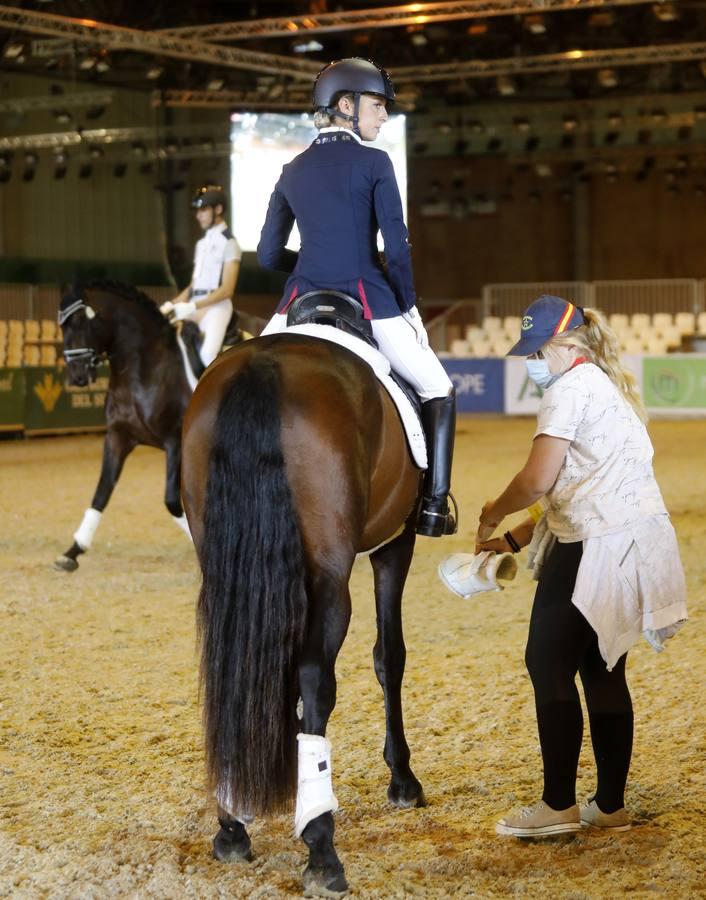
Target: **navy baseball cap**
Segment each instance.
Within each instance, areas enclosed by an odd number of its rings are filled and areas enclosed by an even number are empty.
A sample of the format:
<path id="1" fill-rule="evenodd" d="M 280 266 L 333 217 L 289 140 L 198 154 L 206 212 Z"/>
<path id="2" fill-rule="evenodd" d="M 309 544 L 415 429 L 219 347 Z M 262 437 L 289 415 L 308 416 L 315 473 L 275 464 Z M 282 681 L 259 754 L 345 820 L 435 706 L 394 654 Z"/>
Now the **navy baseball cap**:
<path id="1" fill-rule="evenodd" d="M 583 310 L 569 301 L 550 295 L 542 295 L 527 308 L 522 317 L 521 338 L 506 355 L 521 356 L 528 356 L 535 353 L 551 339 L 556 336 L 585 324 Z"/>

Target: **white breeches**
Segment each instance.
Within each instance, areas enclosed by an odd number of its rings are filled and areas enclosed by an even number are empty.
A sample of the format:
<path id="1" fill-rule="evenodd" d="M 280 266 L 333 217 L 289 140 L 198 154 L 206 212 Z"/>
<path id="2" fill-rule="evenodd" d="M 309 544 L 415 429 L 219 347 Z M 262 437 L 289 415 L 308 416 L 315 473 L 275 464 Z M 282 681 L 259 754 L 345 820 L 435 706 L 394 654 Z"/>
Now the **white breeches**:
<path id="1" fill-rule="evenodd" d="M 375 319 L 371 321 L 373 335 L 378 344 L 379 350 L 389 361 L 393 370 L 410 384 L 424 401 L 447 396 L 451 391 L 453 386 L 441 363 L 430 347 L 422 348 L 417 341 L 414 329 L 406 320 L 399 316 L 385 319 Z M 262 332 L 262 336 L 283 331 L 286 327 L 286 314 L 275 314 Z"/>
<path id="2" fill-rule="evenodd" d="M 202 362 L 207 366 L 215 359 L 221 349 L 226 331 L 233 312 L 233 307 L 230 299 L 225 299 L 210 306 L 198 310 L 188 318 L 198 324 L 199 329 L 204 336 L 200 352 Z"/>

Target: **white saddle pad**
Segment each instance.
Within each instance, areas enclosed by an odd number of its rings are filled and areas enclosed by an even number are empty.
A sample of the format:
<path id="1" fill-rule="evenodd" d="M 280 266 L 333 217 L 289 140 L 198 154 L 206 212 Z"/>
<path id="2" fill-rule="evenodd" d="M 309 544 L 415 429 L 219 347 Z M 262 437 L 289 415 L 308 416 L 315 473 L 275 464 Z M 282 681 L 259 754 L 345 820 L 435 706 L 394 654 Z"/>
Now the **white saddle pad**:
<path id="1" fill-rule="evenodd" d="M 369 364 L 380 382 L 385 388 L 393 401 L 399 413 L 413 459 L 418 468 L 427 469 L 427 453 L 425 437 L 419 418 L 414 408 L 401 389 L 390 376 L 391 365 L 384 355 L 361 339 L 330 325 L 314 324 L 291 326 L 281 333 L 300 334 L 319 339 L 331 341 L 345 347 Z"/>

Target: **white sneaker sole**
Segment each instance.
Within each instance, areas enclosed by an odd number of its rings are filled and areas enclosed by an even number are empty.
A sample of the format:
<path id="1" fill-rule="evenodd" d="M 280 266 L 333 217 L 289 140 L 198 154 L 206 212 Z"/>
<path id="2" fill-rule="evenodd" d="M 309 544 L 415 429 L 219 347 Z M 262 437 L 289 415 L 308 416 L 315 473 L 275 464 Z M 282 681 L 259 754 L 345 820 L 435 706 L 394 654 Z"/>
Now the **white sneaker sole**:
<path id="1" fill-rule="evenodd" d="M 548 836 L 565 833 L 574 833 L 581 830 L 581 822 L 576 822 L 558 823 L 553 825 L 539 826 L 524 828 L 506 825 L 502 822 L 498 822 L 495 827 L 496 833 L 504 836 L 527 837 L 537 837 Z"/>
<path id="2" fill-rule="evenodd" d="M 623 832 L 631 829 L 632 825 L 631 823 L 620 825 L 601 825 L 581 819 L 581 826 L 584 828 L 592 828 L 600 831 Z"/>

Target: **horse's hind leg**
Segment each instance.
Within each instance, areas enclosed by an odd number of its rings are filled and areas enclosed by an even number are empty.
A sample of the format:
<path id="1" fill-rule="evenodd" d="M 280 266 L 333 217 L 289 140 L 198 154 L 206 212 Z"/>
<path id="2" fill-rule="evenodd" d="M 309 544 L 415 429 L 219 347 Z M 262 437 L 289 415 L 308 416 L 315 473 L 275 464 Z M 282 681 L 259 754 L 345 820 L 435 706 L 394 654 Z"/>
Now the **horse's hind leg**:
<path id="1" fill-rule="evenodd" d="M 323 573 L 309 581 L 310 612 L 299 671 L 300 691 L 303 705 L 302 732 L 299 736 L 299 782 L 295 828 L 309 848 L 309 859 L 304 875 L 304 887 L 309 895 L 333 896 L 345 893 L 348 889 L 343 867 L 333 846 L 334 822 L 332 813 L 337 806 L 330 784 L 330 753 L 324 737 L 328 721 L 336 702 L 335 662 L 347 631 L 351 612 L 351 604 L 346 577 L 337 579 Z M 329 810 L 316 815 L 317 803 Z"/>
<path id="2" fill-rule="evenodd" d="M 253 857 L 251 850 L 251 842 L 244 824 L 231 816 L 219 806 L 218 811 L 218 818 L 220 829 L 213 841 L 213 856 L 220 861 L 231 863 L 236 862 L 250 862 Z"/>
<path id="3" fill-rule="evenodd" d="M 374 662 L 376 674 L 384 693 L 386 717 L 386 736 L 384 748 L 384 758 L 391 771 L 391 781 L 387 791 L 389 800 L 396 806 L 404 808 L 427 805 L 422 787 L 410 768 L 410 752 L 404 733 L 401 693 L 406 657 L 406 650 L 403 637 L 401 605 L 403 589 L 412 557 L 415 540 L 414 527 L 408 523 L 403 534 L 370 556 L 374 573 L 377 619 L 377 638 L 374 650 Z"/>
<path id="4" fill-rule="evenodd" d="M 70 548 L 54 562 L 54 569 L 72 572 L 78 568 L 77 557 L 89 549 L 100 520 L 100 516 L 107 505 L 122 470 L 125 459 L 136 445 L 132 438 L 122 431 L 108 429 L 104 443 L 102 467 L 97 487 L 90 508 L 86 510 L 80 527 L 74 534 L 74 541 Z"/>

